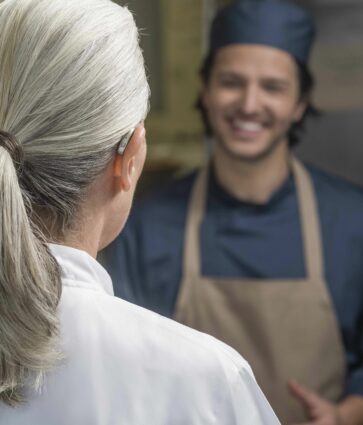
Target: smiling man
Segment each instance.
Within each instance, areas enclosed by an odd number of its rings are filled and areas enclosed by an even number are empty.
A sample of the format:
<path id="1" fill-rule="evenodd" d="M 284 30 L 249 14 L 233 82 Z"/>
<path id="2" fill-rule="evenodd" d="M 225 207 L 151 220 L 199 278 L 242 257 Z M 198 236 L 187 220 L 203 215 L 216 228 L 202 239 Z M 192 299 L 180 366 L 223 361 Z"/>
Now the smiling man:
<path id="1" fill-rule="evenodd" d="M 240 0 L 222 10 L 212 24 L 209 52 L 201 68 L 202 87 L 198 104 L 208 133 L 213 143 L 211 161 L 197 173 L 176 181 L 136 209 L 123 234 L 109 249 L 106 256 L 118 295 L 195 328 L 216 336 L 240 351 L 251 364 L 258 381 L 283 424 L 359 425 L 363 422 L 363 193 L 350 184 L 299 162 L 292 154 L 291 147 L 299 141 L 299 131 L 313 110 L 310 102 L 313 80 L 308 69 L 308 59 L 314 36 L 314 26 L 309 16 L 297 6 L 279 0 Z"/>

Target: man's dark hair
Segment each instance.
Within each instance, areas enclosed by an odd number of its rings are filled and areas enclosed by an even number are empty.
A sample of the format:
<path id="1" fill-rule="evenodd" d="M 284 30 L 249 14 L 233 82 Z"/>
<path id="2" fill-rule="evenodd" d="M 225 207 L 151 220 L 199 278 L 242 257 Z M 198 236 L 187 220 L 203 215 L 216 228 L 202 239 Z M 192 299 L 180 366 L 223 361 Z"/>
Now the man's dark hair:
<path id="1" fill-rule="evenodd" d="M 297 65 L 300 90 L 300 98 L 304 98 L 308 99 L 307 107 L 300 121 L 293 124 L 292 125 L 288 133 L 289 143 L 291 147 L 297 145 L 300 141 L 301 132 L 304 130 L 307 119 L 313 116 L 315 117 L 320 115 L 320 111 L 314 106 L 310 100 L 309 101 L 314 85 L 314 78 L 306 66 L 295 60 L 296 65 Z M 209 82 L 214 64 L 216 55 L 216 51 L 208 53 L 200 69 L 199 74 L 203 83 L 207 85 Z M 201 95 L 199 95 L 195 104 L 196 108 L 200 111 L 206 135 L 208 136 L 212 136 L 213 132 L 209 122 L 207 112 L 203 104 Z"/>

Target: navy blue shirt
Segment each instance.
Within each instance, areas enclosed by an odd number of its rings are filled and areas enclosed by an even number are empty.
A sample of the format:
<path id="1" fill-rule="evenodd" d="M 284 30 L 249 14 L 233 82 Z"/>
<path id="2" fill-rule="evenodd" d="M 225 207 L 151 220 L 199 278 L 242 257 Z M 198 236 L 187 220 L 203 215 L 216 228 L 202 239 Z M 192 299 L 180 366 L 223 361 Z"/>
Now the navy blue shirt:
<path id="1" fill-rule="evenodd" d="M 257 205 L 236 200 L 221 188 L 212 171 L 210 175 L 206 214 L 201 227 L 201 247 L 202 275 L 213 277 L 240 277 L 268 279 L 305 278 L 305 268 L 296 190 L 292 174 L 264 205 Z M 166 316 L 172 317 L 181 279 L 185 221 L 188 201 L 195 173 L 177 180 L 157 194 L 136 204 L 124 231 L 107 249 L 105 253 L 107 267 L 113 280 L 116 295 Z M 345 346 L 348 381 L 346 387 L 347 393 L 363 395 L 363 191 L 344 181 L 308 166 L 317 198 L 322 234 L 326 278 Z"/>

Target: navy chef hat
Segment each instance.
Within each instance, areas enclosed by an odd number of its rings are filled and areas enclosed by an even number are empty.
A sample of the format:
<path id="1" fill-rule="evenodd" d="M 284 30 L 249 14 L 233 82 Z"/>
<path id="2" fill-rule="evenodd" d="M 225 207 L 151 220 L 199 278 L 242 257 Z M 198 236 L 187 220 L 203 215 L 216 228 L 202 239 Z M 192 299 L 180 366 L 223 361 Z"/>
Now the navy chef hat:
<path id="1" fill-rule="evenodd" d="M 279 0 L 238 0 L 220 11 L 215 18 L 212 24 L 210 42 L 210 51 L 213 52 L 220 48 L 233 44 L 259 44 L 274 47 L 282 50 L 290 54 L 298 61 L 303 64 L 307 64 L 315 33 L 314 23 L 310 16 L 302 8 L 288 2 Z"/>

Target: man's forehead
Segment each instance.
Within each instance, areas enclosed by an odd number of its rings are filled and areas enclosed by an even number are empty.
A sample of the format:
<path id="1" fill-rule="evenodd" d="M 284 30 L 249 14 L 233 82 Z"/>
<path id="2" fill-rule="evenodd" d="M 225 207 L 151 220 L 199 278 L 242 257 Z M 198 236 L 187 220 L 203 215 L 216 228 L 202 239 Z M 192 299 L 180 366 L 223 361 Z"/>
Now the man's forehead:
<path id="1" fill-rule="evenodd" d="M 293 57 L 287 53 L 279 49 L 264 46 L 245 44 L 235 44 L 221 48 L 217 51 L 213 67 L 215 72 L 219 74 L 234 74 L 241 74 L 251 72 L 261 75 L 268 75 L 277 78 L 285 78 L 296 74 L 296 63 Z"/>

